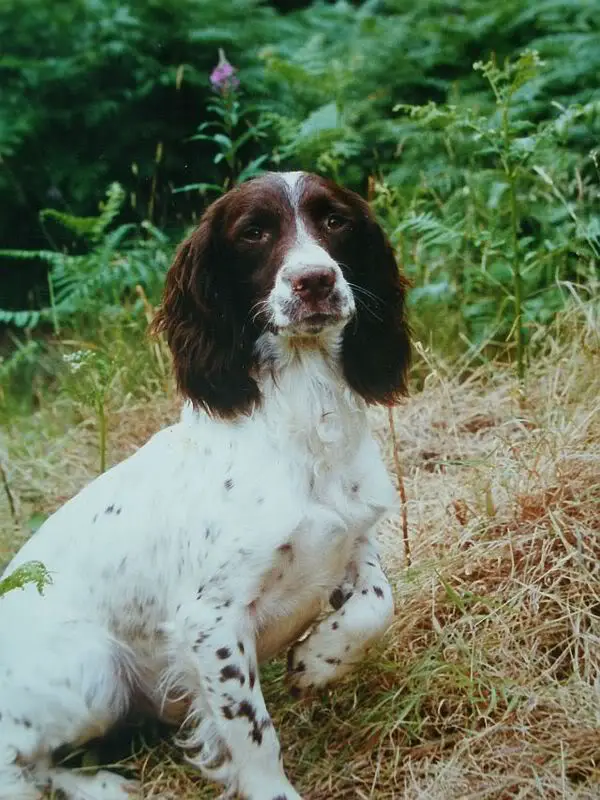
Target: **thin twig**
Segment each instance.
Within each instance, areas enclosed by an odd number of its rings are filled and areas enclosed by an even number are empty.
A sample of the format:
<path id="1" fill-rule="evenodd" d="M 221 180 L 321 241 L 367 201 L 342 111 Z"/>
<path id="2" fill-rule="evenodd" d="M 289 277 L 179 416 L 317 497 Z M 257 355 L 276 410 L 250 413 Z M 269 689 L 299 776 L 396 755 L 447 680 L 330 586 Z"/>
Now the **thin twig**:
<path id="1" fill-rule="evenodd" d="M 13 493 L 9 483 L 7 471 L 2 459 L 0 457 L 0 477 L 8 500 L 10 512 L 15 524 L 18 525 L 19 521 L 18 506 L 16 498 Z"/>
<path id="2" fill-rule="evenodd" d="M 408 527 L 407 501 L 403 474 L 398 453 L 397 438 L 392 407 L 388 408 L 388 418 L 392 441 L 394 465 L 396 474 L 401 502 L 402 533 L 405 562 L 407 566 L 411 566 L 412 561 L 411 556 Z"/>
<path id="3" fill-rule="evenodd" d="M 155 311 L 148 299 L 141 284 L 137 284 L 135 288 L 136 293 L 143 303 L 144 311 L 148 326 L 150 326 L 154 316 Z M 162 353 L 160 340 L 156 339 L 151 346 L 153 352 L 162 377 L 166 375 L 168 370 L 165 364 L 165 360 Z"/>

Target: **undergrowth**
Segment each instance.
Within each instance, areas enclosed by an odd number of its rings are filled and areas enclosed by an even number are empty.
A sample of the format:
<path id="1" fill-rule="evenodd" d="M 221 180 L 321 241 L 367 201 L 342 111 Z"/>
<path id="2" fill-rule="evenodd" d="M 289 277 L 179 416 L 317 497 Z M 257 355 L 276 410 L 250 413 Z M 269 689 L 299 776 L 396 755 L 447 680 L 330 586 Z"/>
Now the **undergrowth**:
<path id="1" fill-rule="evenodd" d="M 263 669 L 262 684 L 282 740 L 286 768 L 309 800 L 372 798 L 417 800 L 539 798 L 596 799 L 600 785 L 600 549 L 600 373 L 600 315 L 597 304 L 587 302 L 561 313 L 551 328 L 537 326 L 532 333 L 536 356 L 530 365 L 525 403 L 512 367 L 496 362 L 473 367 L 460 379 L 465 364 L 447 360 L 423 344 L 416 345 L 429 372 L 422 389 L 393 413 L 406 491 L 412 564 L 405 564 L 400 519 L 384 524 L 380 533 L 382 553 L 396 596 L 396 620 L 384 643 L 339 687 L 298 702 L 287 697 L 283 664 L 276 662 Z M 3 512 L 4 554 L 16 548 L 31 519 L 40 521 L 80 488 L 98 471 L 93 409 L 83 409 L 67 396 L 15 425 L 7 437 L 8 475 L 18 517 Z M 183 763 L 165 730 L 133 721 L 110 741 L 68 758 L 89 768 L 114 762 L 125 774 L 142 773 L 145 797 L 210 798 L 218 793 Z M 118 391 L 108 430 L 109 464 L 127 456 L 154 431 L 177 417 L 178 398 L 157 389 L 142 401 Z M 386 410 L 373 410 L 371 419 L 392 475 L 395 468 Z M 81 415 L 75 427 L 65 420 Z"/>
<path id="2" fill-rule="evenodd" d="M 481 362 L 500 356 L 513 362 L 521 384 L 525 380 L 530 332 L 536 324 L 548 324 L 572 297 L 597 295 L 600 227 L 595 209 L 600 199 L 596 153 L 573 148 L 573 136 L 594 130 L 600 116 L 600 102 L 556 107 L 541 120 L 534 120 L 523 99 L 532 93 L 546 67 L 533 50 L 500 66 L 495 59 L 474 64 L 484 100 L 476 108 L 465 104 L 396 105 L 402 135 L 403 161 L 424 167 L 408 176 L 403 167 L 379 166 L 368 181 L 367 194 L 414 286 L 410 296 L 416 333 L 451 358 L 465 352 Z M 160 344 L 145 341 L 146 324 L 160 294 L 174 242 L 148 220 L 138 224 L 118 221 L 127 197 L 121 185 L 112 183 L 97 215 L 83 217 L 50 209 L 40 215 L 68 232 L 73 239 L 66 250 L 0 250 L 0 258 L 44 261 L 48 268 L 46 302 L 32 309 L 0 309 L 0 321 L 10 325 L 12 344 L 0 366 L 0 401 L 6 419 L 20 406 L 26 409 L 63 387 L 58 361 L 66 345 L 82 351 L 106 349 L 111 358 L 125 336 L 146 361 L 149 353 L 157 376 L 165 377 L 165 363 Z M 211 143 L 216 151 L 213 160 L 222 167 L 221 183 L 190 183 L 179 190 L 221 193 L 236 182 L 260 173 L 268 165 L 268 153 L 244 164 L 239 155 L 244 141 L 264 139 L 276 126 L 272 112 L 265 112 L 254 122 L 235 69 L 220 52 L 233 80 L 214 84 L 215 96 L 207 108 L 212 120 L 201 124 L 192 139 Z M 314 128 L 313 155 L 327 153 L 322 119 Z M 351 156 L 338 152 L 336 166 L 321 164 L 322 170 L 335 176 Z M 289 142 L 285 158 L 303 164 L 299 145 Z M 104 403 L 95 391 L 98 425 L 102 428 Z M 97 357 L 98 371 L 107 362 Z M 99 374 L 96 386 L 108 380 Z M 112 330 L 114 343 L 105 339 Z M 287 134 L 279 130 L 280 144 Z"/>

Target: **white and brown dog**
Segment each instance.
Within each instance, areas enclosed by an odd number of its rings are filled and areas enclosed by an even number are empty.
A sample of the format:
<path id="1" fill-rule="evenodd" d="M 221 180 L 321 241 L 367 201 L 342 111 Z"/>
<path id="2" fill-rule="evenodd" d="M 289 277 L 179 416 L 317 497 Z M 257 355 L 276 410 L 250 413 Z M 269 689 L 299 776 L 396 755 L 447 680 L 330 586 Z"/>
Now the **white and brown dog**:
<path id="1" fill-rule="evenodd" d="M 344 675 L 389 625 L 393 614 L 392 593 L 378 561 L 373 528 L 396 504 L 396 496 L 367 423 L 366 404 L 392 404 L 404 391 L 410 347 L 404 307 L 405 287 L 389 244 L 364 200 L 326 180 L 306 173 L 272 173 L 239 186 L 209 206 L 195 232 L 183 243 L 167 276 L 164 301 L 153 327 L 165 333 L 172 352 L 178 385 L 187 400 L 179 423 L 158 433 L 134 455 L 96 479 L 49 518 L 10 564 L 7 573 L 29 559 L 43 562 L 54 578 L 42 597 L 33 586 L 0 598 L 0 799 L 30 800 L 50 784 L 73 800 L 118 800 L 136 789 L 108 771 L 86 776 L 51 766 L 54 749 L 101 735 L 142 698 L 159 716 L 182 725 L 180 741 L 204 775 L 225 785 L 227 795 L 259 800 L 292 800 L 300 797 L 284 774 L 279 743 L 261 692 L 256 665 L 288 647 L 290 679 L 296 688 L 320 687 Z M 303 641 L 298 641 L 328 606 L 329 613 Z"/>

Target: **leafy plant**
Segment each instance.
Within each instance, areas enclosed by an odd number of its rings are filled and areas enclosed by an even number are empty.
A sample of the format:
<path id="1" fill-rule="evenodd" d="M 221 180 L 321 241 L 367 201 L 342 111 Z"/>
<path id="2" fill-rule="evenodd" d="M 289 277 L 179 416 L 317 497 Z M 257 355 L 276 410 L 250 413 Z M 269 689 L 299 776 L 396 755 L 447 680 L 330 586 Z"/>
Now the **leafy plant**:
<path id="1" fill-rule="evenodd" d="M 188 219 L 197 201 L 172 197 L 172 188 L 186 182 L 190 167 L 210 180 L 216 176 L 209 147 L 203 151 L 185 143 L 210 92 L 206 77 L 221 46 L 244 71 L 244 84 L 255 93 L 260 78 L 252 69 L 259 44 L 278 34 L 278 16 L 259 0 L 230 0 L 226 3 L 191 0 L 157 0 L 148 3 L 137 0 L 28 0 L 25 7 L 20 0 L 5 0 L 0 9 L 0 37 L 4 43 L 0 64 L 3 91 L 0 100 L 0 202 L 4 210 L 0 224 L 0 240 L 5 247 L 40 249 L 47 238 L 39 223 L 38 210 L 49 205 L 76 215 L 93 213 L 100 188 L 115 180 L 124 187 L 127 200 L 124 208 L 128 221 L 146 217 L 161 226 Z"/>
<path id="2" fill-rule="evenodd" d="M 112 386 L 118 371 L 117 361 L 114 356 L 97 348 L 80 350 L 64 354 L 63 358 L 67 365 L 72 379 L 64 384 L 65 391 L 79 404 L 85 408 L 91 408 L 95 414 L 98 434 L 98 446 L 99 472 L 103 473 L 106 469 L 107 459 L 107 415 Z"/>
<path id="3" fill-rule="evenodd" d="M 484 115 L 467 106 L 430 103 L 423 106 L 397 106 L 414 126 L 413 140 L 417 149 L 444 147 L 451 177 L 426 175 L 410 194 L 400 188 L 383 193 L 379 207 L 395 205 L 393 232 L 418 283 L 412 301 L 431 302 L 443 300 L 463 315 L 466 333 L 476 349 L 491 340 L 513 339 L 518 377 L 523 380 L 528 327 L 534 322 L 547 322 L 565 301 L 564 284 L 588 280 L 600 254 L 597 226 L 592 210 L 599 193 L 591 175 L 584 177 L 592 158 L 579 158 L 565 146 L 571 125 L 593 121 L 600 110 L 598 103 L 562 108 L 553 119 L 536 123 L 524 117 L 521 97 L 536 79 L 542 65 L 536 53 L 527 53 L 500 68 L 494 60 L 474 65 L 487 79 L 496 104 Z"/>
<path id="4" fill-rule="evenodd" d="M 214 165 L 225 164 L 227 172 L 221 185 L 202 182 L 189 184 L 174 190 L 174 192 L 197 190 L 203 193 L 209 191 L 224 192 L 234 183 L 239 183 L 260 174 L 262 165 L 270 157 L 266 153 L 251 160 L 244 167 L 239 153 L 249 141 L 263 139 L 268 122 L 265 117 L 256 124 L 248 119 L 248 111 L 242 103 L 239 90 L 240 83 L 234 67 L 227 61 L 224 51 L 220 49 L 219 62 L 211 74 L 210 80 L 216 95 L 207 106 L 207 110 L 217 119 L 205 122 L 198 126 L 197 133 L 191 137 L 190 141 L 211 142 L 218 150 L 213 159 Z"/>
<path id="5" fill-rule="evenodd" d="M 0 580 L 0 598 L 7 593 L 16 589 L 22 589 L 27 585 L 32 583 L 36 585 L 38 591 L 41 595 L 45 586 L 52 582 L 51 576 L 43 565 L 39 562 L 32 561 L 26 563 L 14 570 L 11 574 Z"/>
<path id="6" fill-rule="evenodd" d="M 121 209 L 124 199 L 124 191 L 119 184 L 114 183 L 108 188 L 106 201 L 97 216 L 81 217 L 50 209 L 41 212 L 41 218 L 55 220 L 76 236 L 78 246 L 86 249 L 78 255 L 48 250 L 31 251 L 15 250 L 1 250 L 0 256 L 23 260 L 39 259 L 48 265 L 48 304 L 40 309 L 18 310 L 0 309 L 0 322 L 9 323 L 17 327 L 32 329 L 45 322 L 51 323 L 55 334 L 59 334 L 63 324 L 74 325 L 102 313 L 116 315 L 124 313 L 123 300 L 128 300 L 134 312 L 140 313 L 143 308 L 135 293 L 136 286 L 141 285 L 147 294 L 157 294 L 168 264 L 167 237 L 147 221 L 139 225 L 126 223 L 112 227 Z"/>

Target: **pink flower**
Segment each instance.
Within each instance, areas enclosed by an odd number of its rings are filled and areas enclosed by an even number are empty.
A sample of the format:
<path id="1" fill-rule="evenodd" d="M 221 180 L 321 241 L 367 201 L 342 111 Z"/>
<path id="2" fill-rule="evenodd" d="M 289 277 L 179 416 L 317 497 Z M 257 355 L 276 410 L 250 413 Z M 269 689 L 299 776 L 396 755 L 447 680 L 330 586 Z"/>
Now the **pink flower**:
<path id="1" fill-rule="evenodd" d="M 236 75 L 236 70 L 228 61 L 222 48 L 219 48 L 219 60 L 217 65 L 210 74 L 210 82 L 214 89 L 224 94 L 232 89 L 236 89 L 239 85 L 239 80 Z"/>

